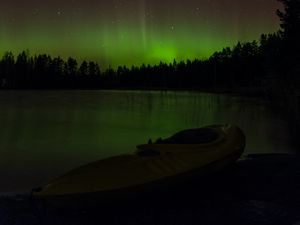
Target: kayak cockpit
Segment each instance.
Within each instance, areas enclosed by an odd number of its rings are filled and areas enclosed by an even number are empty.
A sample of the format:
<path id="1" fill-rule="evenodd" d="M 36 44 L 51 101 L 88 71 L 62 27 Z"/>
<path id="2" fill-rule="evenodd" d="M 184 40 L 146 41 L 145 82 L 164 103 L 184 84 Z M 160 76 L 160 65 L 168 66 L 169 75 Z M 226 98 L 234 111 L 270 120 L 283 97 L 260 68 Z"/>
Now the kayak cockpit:
<path id="1" fill-rule="evenodd" d="M 156 141 L 155 144 L 204 144 L 212 142 L 218 139 L 219 135 L 217 131 L 213 129 L 207 128 L 197 128 L 195 129 L 189 129 L 181 131 L 178 132 L 170 137 L 165 139 L 161 139 L 161 138 Z"/>

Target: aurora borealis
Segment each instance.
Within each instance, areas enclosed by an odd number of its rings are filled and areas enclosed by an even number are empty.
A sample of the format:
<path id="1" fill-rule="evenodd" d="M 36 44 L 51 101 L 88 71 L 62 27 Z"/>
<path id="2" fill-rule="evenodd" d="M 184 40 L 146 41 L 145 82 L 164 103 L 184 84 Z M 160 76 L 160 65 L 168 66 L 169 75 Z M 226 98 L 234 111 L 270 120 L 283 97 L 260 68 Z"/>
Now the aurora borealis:
<path id="1" fill-rule="evenodd" d="M 174 59 L 181 60 L 207 57 L 215 51 L 227 46 L 232 46 L 239 41 L 250 41 L 259 38 L 260 34 L 274 32 L 279 29 L 279 20 L 275 13 L 276 9 L 282 6 L 275 0 L 226 0 L 159 0 L 146 1 L 142 0 L 114 0 L 110 1 L 96 0 L 30 0 L 24 1 L 12 0 L 1 2 L 0 15 L 0 53 L 2 54 L 6 51 L 11 51 L 16 54 L 27 48 L 31 54 L 40 54 L 44 53 L 65 58 L 71 56 L 81 60 L 85 59 L 97 61 L 102 67 L 122 65 L 139 65 L 143 63 L 152 64 L 162 61 L 169 62 Z"/>

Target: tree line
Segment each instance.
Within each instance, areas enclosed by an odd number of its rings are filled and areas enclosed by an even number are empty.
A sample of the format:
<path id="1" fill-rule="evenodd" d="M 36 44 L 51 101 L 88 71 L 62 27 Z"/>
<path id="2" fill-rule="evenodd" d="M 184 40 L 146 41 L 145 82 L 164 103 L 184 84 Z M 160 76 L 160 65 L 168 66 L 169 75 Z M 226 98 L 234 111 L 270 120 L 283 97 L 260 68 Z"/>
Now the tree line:
<path id="1" fill-rule="evenodd" d="M 272 34 L 262 34 L 260 40 L 242 43 L 238 42 L 234 47 L 226 47 L 216 52 L 207 59 L 198 59 L 167 63 L 162 62 L 156 65 L 126 66 L 120 66 L 115 69 L 109 68 L 102 71 L 97 63 L 93 61 L 78 63 L 76 59 L 70 57 L 66 60 L 59 57 L 53 58 L 46 54 L 31 56 L 28 51 L 24 51 L 15 57 L 11 52 L 6 52 L 0 61 L 0 88 L 18 89 L 61 88 L 155 88 L 181 88 L 204 89 L 223 88 L 232 89 L 244 87 L 261 87 L 273 89 L 284 87 L 295 88 L 299 87 L 299 67 L 300 13 L 299 0 L 278 0 L 284 4 L 284 11 L 277 11 L 280 21 L 281 30 Z"/>
<path id="2" fill-rule="evenodd" d="M 252 41 L 254 42 L 239 43 L 232 48 L 227 47 L 220 51 L 213 54 L 209 59 L 203 60 L 196 59 L 177 62 L 175 59 L 172 63 L 167 63 L 161 62 L 156 65 L 145 65 L 128 67 L 126 66 L 120 66 L 115 69 L 109 68 L 107 70 L 101 71 L 97 63 L 90 61 L 84 61 L 80 64 L 73 58 L 68 58 L 66 61 L 59 57 L 53 58 L 47 54 L 32 56 L 29 55 L 28 51 L 24 51 L 15 57 L 11 52 L 6 52 L 3 56 L 0 62 L 0 86 L 3 88 L 31 88 L 33 89 L 44 88 L 120 88 L 124 87 L 154 88 L 193 88 L 197 89 L 221 87 L 254 86 L 262 85 L 262 81 L 267 72 L 266 62 L 267 54 L 273 57 L 276 51 L 271 43 L 281 40 L 278 34 L 273 35 L 262 35 L 260 42 Z"/>
<path id="3" fill-rule="evenodd" d="M 100 74 L 100 69 L 97 63 L 90 61 L 91 62 L 83 61 L 79 67 L 77 60 L 71 57 L 65 61 L 59 57 L 52 58 L 50 55 L 43 54 L 34 56 L 30 56 L 28 51 L 24 51 L 15 57 L 11 52 L 6 52 L 3 56 L 0 62 L 0 86 L 3 88 L 26 88 L 30 89 L 49 88 L 53 88 L 80 87 L 80 82 L 84 82 L 93 79 L 97 79 Z"/>

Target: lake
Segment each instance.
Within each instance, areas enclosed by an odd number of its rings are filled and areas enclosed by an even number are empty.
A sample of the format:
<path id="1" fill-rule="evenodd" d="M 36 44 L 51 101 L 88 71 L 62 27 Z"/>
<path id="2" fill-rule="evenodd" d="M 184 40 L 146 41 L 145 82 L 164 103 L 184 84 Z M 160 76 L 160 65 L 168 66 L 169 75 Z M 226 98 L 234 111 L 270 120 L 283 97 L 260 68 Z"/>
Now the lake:
<path id="1" fill-rule="evenodd" d="M 92 91 L 0 91 L 0 177 L 1 181 L 0 193 L 13 193 L 21 191 L 27 191 L 75 167 L 109 156 L 133 152 L 136 145 L 147 142 L 149 138 L 155 139 L 167 137 L 176 132 L 183 129 L 199 127 L 210 124 L 227 123 L 237 124 L 245 131 L 247 142 L 245 153 L 289 153 L 295 150 L 291 143 L 289 126 L 285 116 L 281 112 L 269 107 L 263 99 L 194 92 L 152 91 Z"/>

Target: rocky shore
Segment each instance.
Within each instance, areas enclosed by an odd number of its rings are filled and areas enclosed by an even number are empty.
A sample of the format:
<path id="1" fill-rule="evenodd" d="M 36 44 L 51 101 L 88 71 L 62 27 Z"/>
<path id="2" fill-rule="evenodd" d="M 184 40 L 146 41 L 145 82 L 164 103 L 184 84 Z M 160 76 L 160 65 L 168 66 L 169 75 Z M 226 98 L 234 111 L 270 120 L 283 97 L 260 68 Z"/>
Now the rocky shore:
<path id="1" fill-rule="evenodd" d="M 300 219 L 300 158 L 294 155 L 280 154 L 262 154 L 258 155 L 249 155 L 240 160 L 230 169 L 200 181 L 191 187 L 174 191 L 169 197 L 169 201 L 160 201 L 158 196 L 150 205 L 141 199 L 137 202 L 128 202 L 108 208 L 102 205 L 93 209 L 82 211 L 53 211 L 37 209 L 30 200 L 30 196 L 24 195 L 0 197 L 0 225 L 56 225 L 60 224 L 65 225 L 92 225 L 96 224 L 111 225 L 123 224 L 138 225 L 191 225 L 195 224 L 210 225 L 214 224 L 273 225 L 296 225 Z"/>

